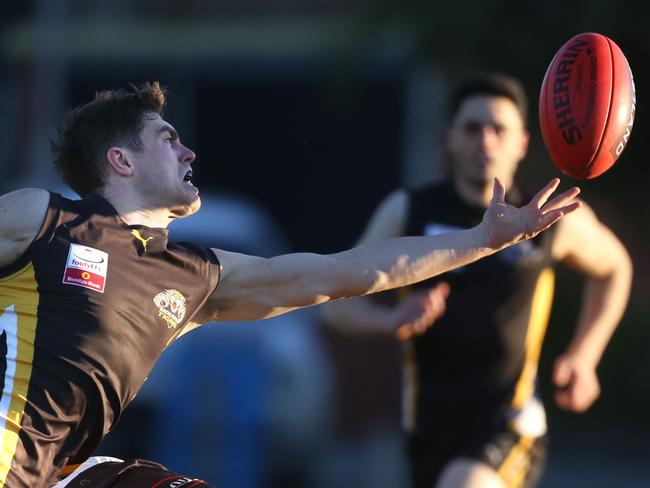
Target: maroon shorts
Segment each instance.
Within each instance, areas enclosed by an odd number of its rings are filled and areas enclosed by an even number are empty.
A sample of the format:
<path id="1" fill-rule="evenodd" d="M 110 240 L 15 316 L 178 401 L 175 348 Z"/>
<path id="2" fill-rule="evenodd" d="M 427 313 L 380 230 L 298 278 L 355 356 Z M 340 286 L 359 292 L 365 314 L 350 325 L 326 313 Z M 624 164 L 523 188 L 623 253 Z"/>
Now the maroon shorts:
<path id="1" fill-rule="evenodd" d="M 80 473 L 66 485 L 66 488 L 198 488 L 214 488 L 214 486 L 195 478 L 171 472 L 161 465 L 150 461 L 138 459 L 133 459 L 120 462 L 104 462 L 91 467 Z"/>

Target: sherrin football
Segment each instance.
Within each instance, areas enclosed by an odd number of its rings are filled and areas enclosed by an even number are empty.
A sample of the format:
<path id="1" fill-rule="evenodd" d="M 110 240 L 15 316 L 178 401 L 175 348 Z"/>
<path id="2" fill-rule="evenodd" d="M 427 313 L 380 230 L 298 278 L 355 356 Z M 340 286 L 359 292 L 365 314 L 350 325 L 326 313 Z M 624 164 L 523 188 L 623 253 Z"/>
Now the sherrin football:
<path id="1" fill-rule="evenodd" d="M 563 173 L 574 178 L 589 179 L 597 177 L 609 169 L 618 159 L 629 141 L 635 115 L 635 88 L 632 74 L 627 60 L 621 50 L 610 38 L 598 33 L 582 33 L 567 41 L 554 56 L 547 70 L 542 84 L 539 102 L 539 116 L 543 140 L 553 162 Z"/>

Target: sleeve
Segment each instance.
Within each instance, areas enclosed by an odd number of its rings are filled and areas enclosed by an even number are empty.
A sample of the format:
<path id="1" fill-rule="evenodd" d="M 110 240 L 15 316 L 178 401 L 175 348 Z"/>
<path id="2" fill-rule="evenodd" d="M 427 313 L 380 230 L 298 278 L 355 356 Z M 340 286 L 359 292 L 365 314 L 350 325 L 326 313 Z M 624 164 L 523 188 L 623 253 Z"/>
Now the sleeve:
<path id="1" fill-rule="evenodd" d="M 177 245 L 194 254 L 201 258 L 206 264 L 208 268 L 207 274 L 209 281 L 209 288 L 206 296 L 206 300 L 214 291 L 217 287 L 219 283 L 221 275 L 221 264 L 218 258 L 212 249 L 200 246 L 192 243 L 184 242 L 179 242 Z"/>
<path id="2" fill-rule="evenodd" d="M 194 326 L 189 329 L 187 327 L 214 293 L 219 283 L 221 275 L 221 265 L 218 258 L 212 249 L 185 242 L 179 242 L 174 244 L 180 247 L 201 259 L 207 268 L 204 274 L 208 277 L 208 282 L 203 299 L 199 305 L 186 320 L 184 326 L 169 340 L 168 346 L 179 337 L 195 327 Z"/>
<path id="3" fill-rule="evenodd" d="M 215 252 L 211 249 L 207 249 L 206 251 L 210 257 L 210 260 L 213 265 L 213 273 L 215 280 L 213 285 L 211 289 L 211 293 L 216 289 L 220 281 L 221 276 L 222 266 Z"/>
<path id="4" fill-rule="evenodd" d="M 46 243 L 50 241 L 54 234 L 61 215 L 62 209 L 63 197 L 57 193 L 50 192 L 50 200 L 44 221 L 31 246 L 41 243 Z"/>
<path id="5" fill-rule="evenodd" d="M 60 218 L 62 202 L 63 197 L 56 193 L 50 192 L 50 198 L 45 216 L 42 224 L 34 239 L 20 257 L 10 265 L 4 267 L 0 267 L 0 277 L 6 277 L 22 269 L 31 261 L 35 248 L 46 245 L 51 240 L 53 236 Z"/>

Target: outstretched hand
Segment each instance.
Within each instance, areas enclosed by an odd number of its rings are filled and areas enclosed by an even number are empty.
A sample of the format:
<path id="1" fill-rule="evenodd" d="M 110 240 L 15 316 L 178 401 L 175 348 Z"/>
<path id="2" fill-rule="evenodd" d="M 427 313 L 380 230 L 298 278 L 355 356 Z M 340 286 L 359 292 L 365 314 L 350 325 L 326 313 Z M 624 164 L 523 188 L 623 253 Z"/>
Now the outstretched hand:
<path id="1" fill-rule="evenodd" d="M 499 249 L 522 240 L 530 239 L 552 225 L 565 215 L 574 211 L 580 207 L 581 203 L 575 199 L 580 192 L 579 188 L 573 187 L 549 201 L 549 198 L 557 188 L 560 182 L 558 178 L 553 179 L 533 197 L 528 204 L 519 208 L 505 203 L 505 187 L 499 179 L 495 177 L 493 196 L 488 208 L 484 215 L 482 224 L 486 229 L 489 247 Z"/>

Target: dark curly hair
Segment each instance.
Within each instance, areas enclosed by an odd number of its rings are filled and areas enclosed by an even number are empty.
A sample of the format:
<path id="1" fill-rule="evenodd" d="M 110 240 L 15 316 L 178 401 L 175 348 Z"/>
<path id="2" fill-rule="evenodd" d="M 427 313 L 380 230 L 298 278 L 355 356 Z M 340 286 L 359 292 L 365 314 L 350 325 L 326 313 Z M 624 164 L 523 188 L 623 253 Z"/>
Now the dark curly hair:
<path id="1" fill-rule="evenodd" d="M 137 86 L 132 84 L 126 89 L 116 89 L 97 92 L 93 101 L 69 111 L 66 115 L 56 137 L 50 141 L 54 165 L 65 183 L 82 197 L 99 190 L 104 186 L 108 173 L 106 153 L 110 147 L 120 145 L 136 150 L 141 148 L 140 136 L 144 125 L 145 113 L 154 113 L 162 115 L 166 100 L 166 90 L 157 82 L 146 82 Z"/>

